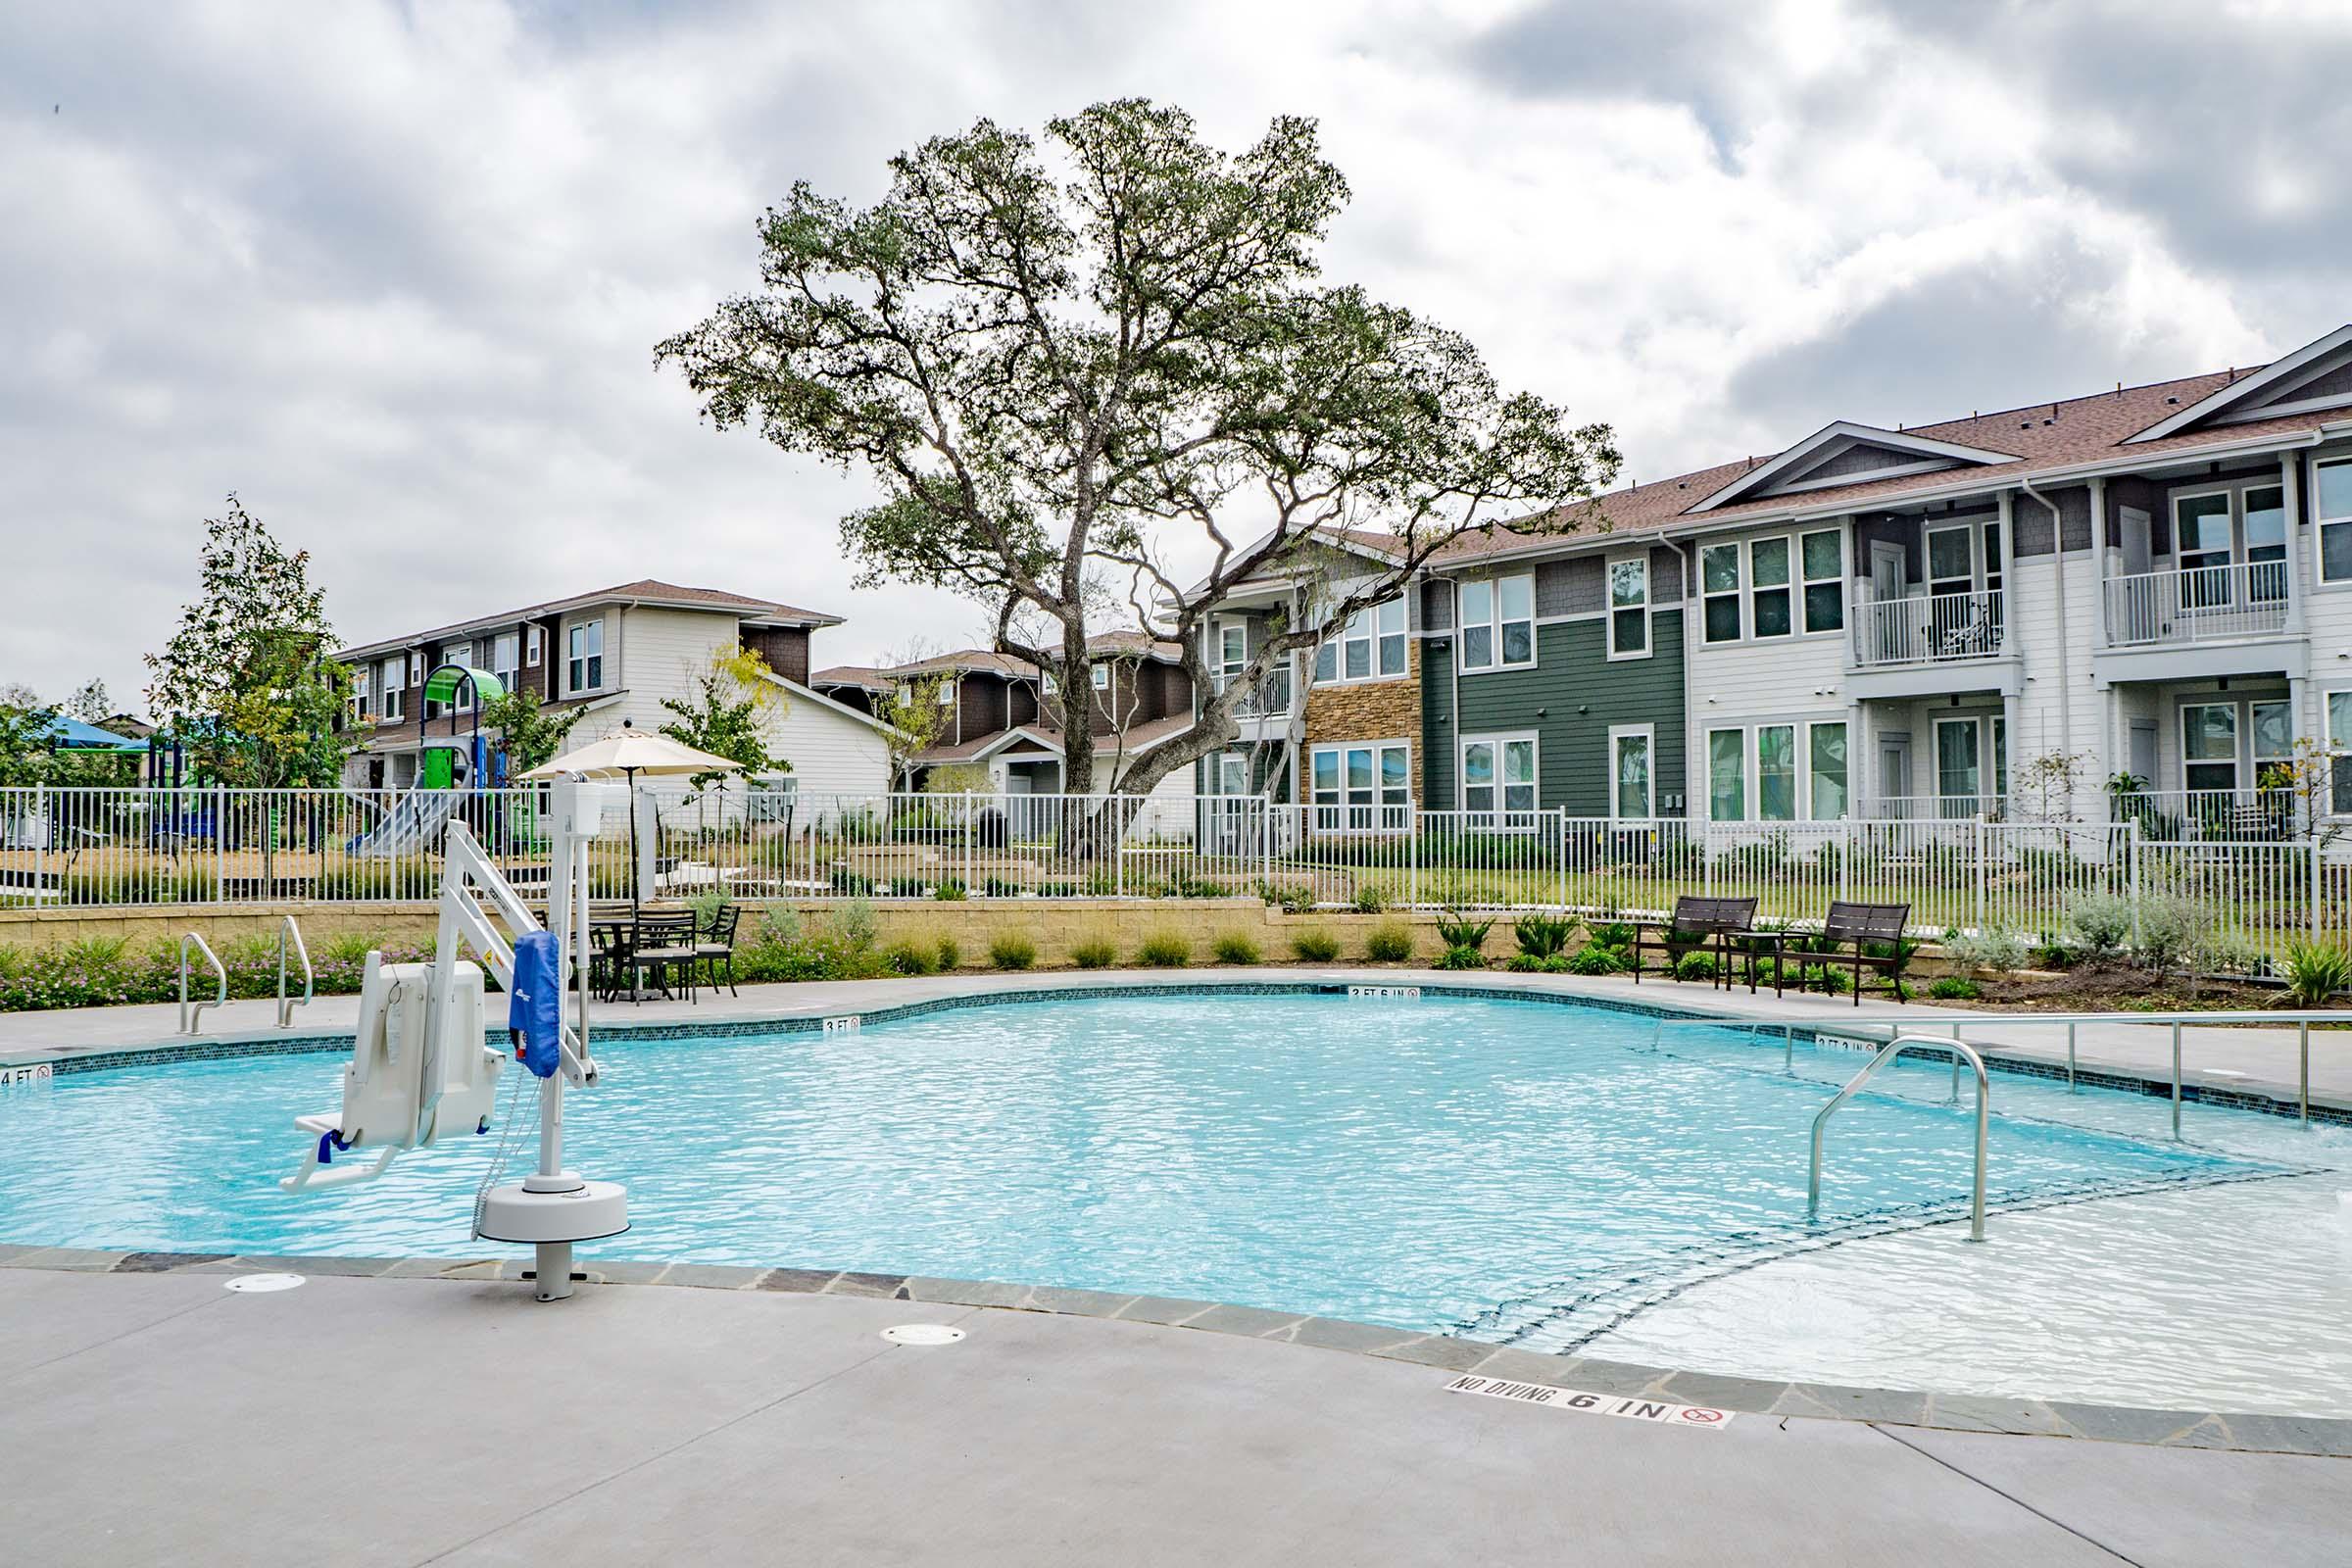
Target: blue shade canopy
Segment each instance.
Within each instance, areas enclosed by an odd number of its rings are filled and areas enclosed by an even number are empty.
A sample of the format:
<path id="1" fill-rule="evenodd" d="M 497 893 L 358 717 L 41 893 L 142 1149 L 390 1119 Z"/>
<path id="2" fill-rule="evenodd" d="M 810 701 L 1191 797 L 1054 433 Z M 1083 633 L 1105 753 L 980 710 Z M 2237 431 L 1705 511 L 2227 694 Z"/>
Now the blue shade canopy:
<path id="1" fill-rule="evenodd" d="M 65 750 L 145 754 L 149 750 L 146 740 L 127 738 L 60 713 L 51 720 L 47 732 L 57 750 Z"/>

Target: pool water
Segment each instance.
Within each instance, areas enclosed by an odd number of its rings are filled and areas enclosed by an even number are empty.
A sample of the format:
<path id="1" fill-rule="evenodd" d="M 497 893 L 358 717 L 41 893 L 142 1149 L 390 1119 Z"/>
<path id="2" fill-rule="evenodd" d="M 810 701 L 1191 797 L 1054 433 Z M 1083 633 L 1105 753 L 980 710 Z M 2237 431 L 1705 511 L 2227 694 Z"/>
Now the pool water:
<path id="1" fill-rule="evenodd" d="M 607 1085 L 567 1101 L 567 1163 L 629 1187 L 633 1230 L 583 1254 L 929 1274 L 1197 1298 L 1558 1348 L 1580 1344 L 1690 1283 L 1843 1237 L 1958 1215 L 1970 1185 L 1970 1113 L 1945 1065 L 1897 1063 L 1832 1122 L 1820 1225 L 1804 1218 L 1808 1124 L 1862 1055 L 1799 1046 L 1790 1071 L 1743 1030 L 1673 1029 L 1659 1053 L 1648 1018 L 1606 1008 L 1487 1000 L 1195 995 L 992 1004 L 868 1024 L 861 1032 L 599 1042 Z M 258 1055 L 66 1076 L 0 1100 L 0 1242 L 105 1249 L 379 1255 L 481 1255 L 466 1224 L 496 1135 L 406 1157 L 383 1182 L 297 1197 L 277 1189 L 304 1151 L 290 1118 L 336 1104 L 339 1055 Z M 1995 1207 L 2254 1179 L 2278 1169 L 2248 1151 L 2169 1143 L 2155 1102 L 1996 1074 L 1989 1181 Z"/>

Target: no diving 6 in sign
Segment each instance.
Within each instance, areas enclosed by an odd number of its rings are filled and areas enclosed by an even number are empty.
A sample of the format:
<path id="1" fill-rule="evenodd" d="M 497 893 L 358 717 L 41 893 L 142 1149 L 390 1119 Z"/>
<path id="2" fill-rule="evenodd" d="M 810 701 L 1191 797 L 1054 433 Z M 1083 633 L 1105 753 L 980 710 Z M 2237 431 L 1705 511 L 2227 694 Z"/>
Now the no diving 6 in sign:
<path id="1" fill-rule="evenodd" d="M 1733 1414 L 1719 1409 L 1684 1405 L 1646 1397 L 1596 1394 L 1562 1388 L 1463 1374 L 1446 1385 L 1446 1391 L 1513 1400 L 1520 1403 L 1690 1428 L 1717 1429 L 1729 1424 Z"/>

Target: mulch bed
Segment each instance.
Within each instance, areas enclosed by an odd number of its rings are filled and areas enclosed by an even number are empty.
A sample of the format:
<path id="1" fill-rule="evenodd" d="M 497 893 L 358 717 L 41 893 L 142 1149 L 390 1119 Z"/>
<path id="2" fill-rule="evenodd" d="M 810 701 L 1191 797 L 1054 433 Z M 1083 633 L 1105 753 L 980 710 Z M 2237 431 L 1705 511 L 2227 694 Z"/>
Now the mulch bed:
<path id="1" fill-rule="evenodd" d="M 2062 972 L 2023 972 L 2001 977 L 1976 979 L 1981 995 L 1976 1000 L 1940 1002 L 1919 987 L 1914 990 L 1915 1001 L 1953 1007 L 2025 1012 L 2246 1010 L 2294 1007 L 2280 987 L 2227 980 L 2202 980 L 2192 987 L 2184 975 L 2158 975 L 2125 962 L 2088 962 Z M 2352 1005 L 2339 1001 L 2331 1005 L 2352 1014 Z"/>

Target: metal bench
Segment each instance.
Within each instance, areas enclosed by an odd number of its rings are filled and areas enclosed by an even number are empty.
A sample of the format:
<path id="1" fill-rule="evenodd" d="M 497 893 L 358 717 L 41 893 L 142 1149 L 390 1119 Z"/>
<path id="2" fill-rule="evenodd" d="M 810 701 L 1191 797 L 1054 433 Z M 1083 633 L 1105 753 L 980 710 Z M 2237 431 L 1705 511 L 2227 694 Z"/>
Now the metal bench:
<path id="1" fill-rule="evenodd" d="M 1689 955 L 1705 952 L 1712 942 L 1717 956 L 1715 982 L 1729 986 L 1731 966 L 1730 935 L 1748 931 L 1752 927 L 1757 898 L 1678 897 L 1670 921 L 1637 921 L 1633 955 L 1635 983 L 1641 982 L 1645 951 L 1661 951 L 1666 956 L 1666 972 L 1676 976 L 1682 959 Z"/>
<path id="2" fill-rule="evenodd" d="M 1860 1005 L 1864 969 L 1875 969 L 1887 975 L 1897 1001 L 1908 1000 L 1900 978 L 1907 956 L 1903 937 L 1911 906 L 1907 904 L 1873 904 L 1834 901 L 1814 949 L 1826 975 L 1838 961 L 1852 966 L 1854 1004 Z M 1884 946 L 1885 953 L 1871 951 Z"/>

